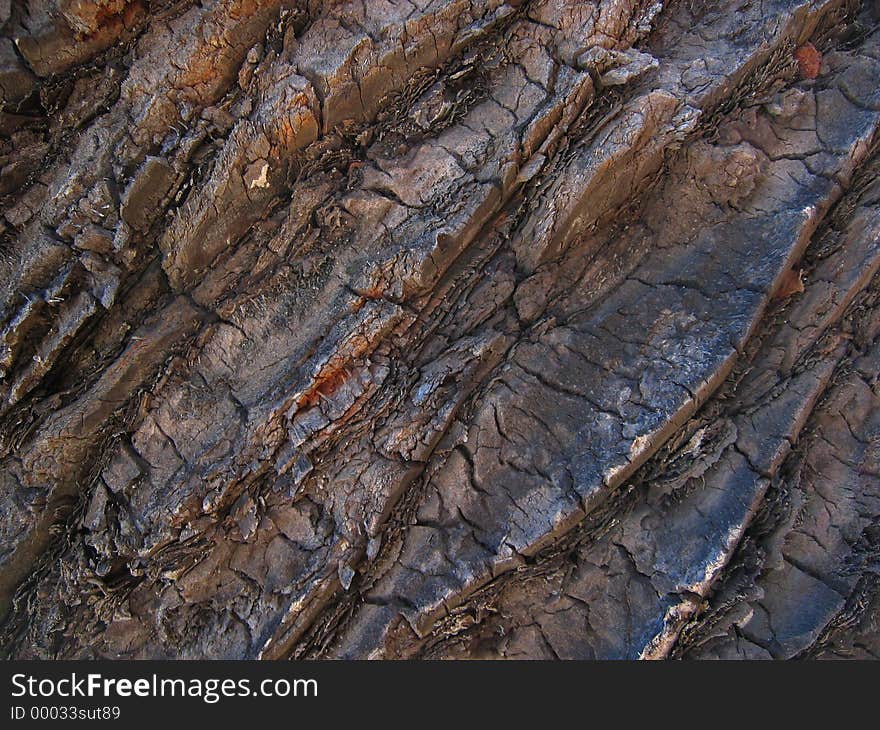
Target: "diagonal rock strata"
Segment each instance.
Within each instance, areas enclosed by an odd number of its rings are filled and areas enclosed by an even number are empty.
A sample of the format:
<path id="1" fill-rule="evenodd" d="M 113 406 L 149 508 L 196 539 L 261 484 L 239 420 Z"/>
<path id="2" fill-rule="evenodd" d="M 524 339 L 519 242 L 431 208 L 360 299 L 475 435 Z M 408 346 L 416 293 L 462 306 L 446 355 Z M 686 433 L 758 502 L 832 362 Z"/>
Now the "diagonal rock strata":
<path id="1" fill-rule="evenodd" d="M 870 600 L 873 494 L 870 404 L 843 419 L 832 404 L 872 385 L 876 147 L 880 55 L 874 10 L 851 2 L 784 0 L 756 5 L 597 1 L 336 3 L 223 0 L 201 3 L 58 2 L 58 14 L 24 13 L 19 3 L 2 22 L 14 46 L 0 52 L 4 304 L 0 310 L 0 457 L 4 502 L 0 549 L 5 648 L 10 656 L 239 658 L 451 656 L 563 657 L 791 656 L 844 646 L 843 615 Z M 827 496 L 825 444 L 834 444 L 847 499 Z M 806 538 L 790 518 L 764 519 L 777 501 L 815 521 Z M 812 580 L 822 609 L 805 618 L 793 597 Z M 818 494 L 836 501 L 838 512 L 820 525 Z M 803 65 L 808 41 L 821 63 Z"/>

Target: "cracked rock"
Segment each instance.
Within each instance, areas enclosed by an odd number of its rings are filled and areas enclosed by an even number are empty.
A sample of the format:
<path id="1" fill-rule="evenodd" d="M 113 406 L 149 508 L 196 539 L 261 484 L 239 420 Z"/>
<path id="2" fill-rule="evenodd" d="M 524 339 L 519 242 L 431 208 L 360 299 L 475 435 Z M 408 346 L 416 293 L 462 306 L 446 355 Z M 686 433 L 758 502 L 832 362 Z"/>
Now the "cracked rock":
<path id="1" fill-rule="evenodd" d="M 630 0 L 414 0 L 408 3 L 217 0 L 168 6 L 136 0 L 24 0 L 0 5 L 0 640 L 8 658 L 880 658 L 880 440 L 880 39 L 875 4 L 829 0 L 697 3 Z"/>

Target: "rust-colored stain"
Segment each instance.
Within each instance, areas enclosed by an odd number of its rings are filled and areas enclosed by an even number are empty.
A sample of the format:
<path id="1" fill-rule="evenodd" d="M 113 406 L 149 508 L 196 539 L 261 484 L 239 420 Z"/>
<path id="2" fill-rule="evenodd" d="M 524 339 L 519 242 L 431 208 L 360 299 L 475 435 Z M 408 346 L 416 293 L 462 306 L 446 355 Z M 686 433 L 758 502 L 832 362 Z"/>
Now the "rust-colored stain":
<path id="1" fill-rule="evenodd" d="M 352 311 L 357 312 L 361 310 L 368 301 L 374 301 L 382 299 L 385 293 L 385 287 L 377 284 L 361 292 L 358 292 L 360 295 L 351 306 Z"/>
<path id="2" fill-rule="evenodd" d="M 372 349 L 374 339 L 367 338 L 359 335 L 349 340 L 347 358 L 338 358 L 324 367 L 316 377 L 311 387 L 300 396 L 296 401 L 298 408 L 310 407 L 316 405 L 321 399 L 334 393 L 351 375 L 348 367 Z"/>
<path id="3" fill-rule="evenodd" d="M 794 56 L 798 64 L 799 72 L 802 78 L 807 79 L 814 79 L 818 77 L 820 72 L 822 58 L 822 54 L 810 43 L 806 43 L 796 49 Z"/>
<path id="4" fill-rule="evenodd" d="M 340 366 L 327 368 L 319 374 L 312 386 L 297 399 L 296 403 L 299 408 L 309 408 L 315 405 L 324 397 L 331 395 L 344 383 L 348 375 L 347 370 L 343 367 Z"/>
<path id="5" fill-rule="evenodd" d="M 114 5 L 94 7 L 90 21 L 91 30 L 77 30 L 74 34 L 78 40 L 85 40 L 100 39 L 131 28 L 139 20 L 146 10 L 140 1 L 128 5 L 119 10 Z"/>

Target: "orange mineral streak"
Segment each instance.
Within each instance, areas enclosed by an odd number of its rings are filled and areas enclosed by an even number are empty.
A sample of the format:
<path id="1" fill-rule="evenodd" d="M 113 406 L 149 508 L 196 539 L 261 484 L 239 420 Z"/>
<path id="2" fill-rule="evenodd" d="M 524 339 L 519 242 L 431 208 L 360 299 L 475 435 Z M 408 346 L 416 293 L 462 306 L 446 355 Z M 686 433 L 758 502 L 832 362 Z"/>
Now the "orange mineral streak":
<path id="1" fill-rule="evenodd" d="M 252 0 L 228 0 L 223 7 L 218 8 L 213 14 L 209 15 L 202 31 L 202 41 L 197 46 L 197 52 L 188 57 L 186 65 L 175 83 L 176 88 L 199 90 L 198 100 L 209 98 L 226 85 L 236 72 L 241 61 L 241 57 L 247 49 L 240 46 L 240 41 L 235 30 L 237 26 L 266 8 L 275 6 L 278 2 L 262 3 Z M 230 24 L 230 20 L 237 21 Z"/>
<path id="2" fill-rule="evenodd" d="M 359 292 L 360 296 L 355 300 L 351 306 L 351 310 L 355 312 L 360 311 L 368 301 L 373 301 L 382 299 L 385 295 L 386 287 L 379 284 L 375 284 L 362 292 Z"/>
<path id="3" fill-rule="evenodd" d="M 298 408 L 309 408 L 317 404 L 323 398 L 331 395 L 344 383 L 348 376 L 346 369 L 342 366 L 333 368 L 326 368 L 316 379 L 312 386 L 304 393 L 300 396 L 296 402 Z"/>
<path id="4" fill-rule="evenodd" d="M 369 339 L 362 337 L 357 337 L 352 343 L 351 350 L 348 357 L 344 359 L 339 358 L 327 364 L 315 378 L 311 386 L 297 398 L 295 402 L 298 409 L 311 407 L 317 404 L 320 400 L 333 394 L 351 375 L 348 364 L 353 363 L 373 349 L 373 342 Z"/>
<path id="5" fill-rule="evenodd" d="M 114 7 L 103 7 L 96 10 L 94 17 L 89 18 L 89 28 L 84 30 L 78 28 L 74 29 L 74 35 L 79 41 L 107 38 L 109 43 L 117 35 L 133 28 L 136 24 L 145 15 L 145 8 L 141 2 L 134 2 L 117 11 Z"/>
<path id="6" fill-rule="evenodd" d="M 813 79 L 817 78 L 820 72 L 822 58 L 822 54 L 810 43 L 806 43 L 795 50 L 794 56 L 798 64 L 799 72 L 802 78 L 807 79 Z"/>
<path id="7" fill-rule="evenodd" d="M 277 145 L 284 150 L 295 150 L 305 146 L 317 138 L 318 130 L 317 120 L 313 111 L 313 106 L 317 106 L 317 101 L 307 93 L 299 92 L 290 101 L 290 112 L 287 118 L 283 119 L 276 129 Z"/>

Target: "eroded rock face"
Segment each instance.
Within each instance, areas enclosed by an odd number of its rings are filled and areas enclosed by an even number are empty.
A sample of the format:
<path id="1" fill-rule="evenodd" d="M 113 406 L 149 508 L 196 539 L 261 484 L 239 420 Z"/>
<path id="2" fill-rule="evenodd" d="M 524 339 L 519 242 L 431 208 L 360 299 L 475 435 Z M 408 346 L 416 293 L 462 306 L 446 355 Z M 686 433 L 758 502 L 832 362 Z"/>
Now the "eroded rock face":
<path id="1" fill-rule="evenodd" d="M 873 4 L 830 0 L 695 3 L 645 0 L 185 1 L 61 0 L 12 3 L 0 21 L 0 226 L 0 593 L 5 653 L 15 657 L 395 658 L 399 657 L 586 658 L 877 656 L 878 648 L 880 225 L 880 19 Z"/>

